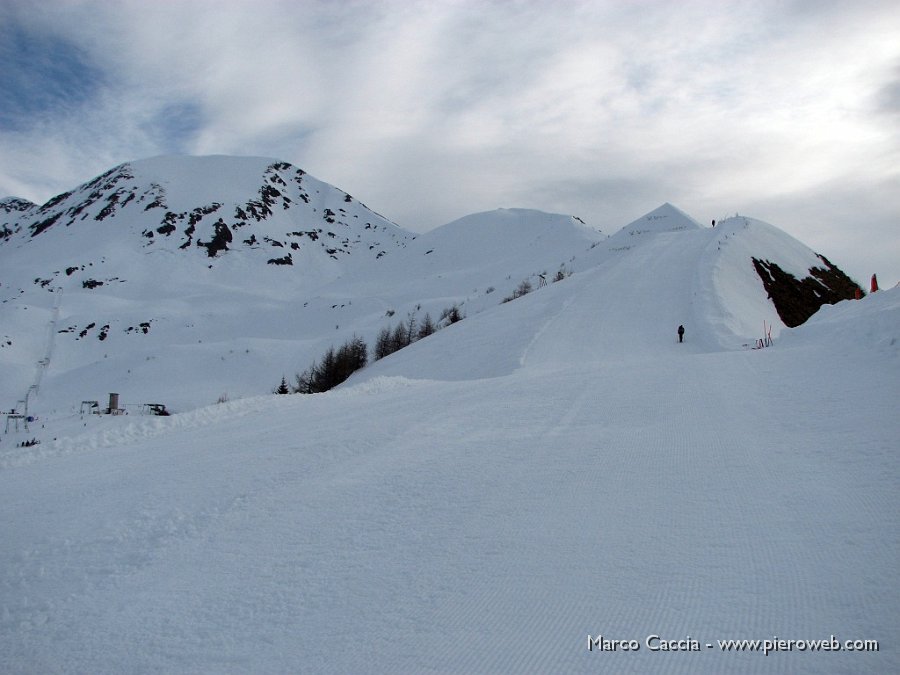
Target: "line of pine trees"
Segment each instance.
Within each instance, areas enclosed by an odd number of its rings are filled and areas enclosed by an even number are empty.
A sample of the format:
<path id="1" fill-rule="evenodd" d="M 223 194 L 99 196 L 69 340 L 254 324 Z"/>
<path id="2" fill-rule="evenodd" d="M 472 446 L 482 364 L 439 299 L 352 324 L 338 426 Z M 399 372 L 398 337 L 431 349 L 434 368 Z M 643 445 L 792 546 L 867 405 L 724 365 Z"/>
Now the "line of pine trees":
<path id="1" fill-rule="evenodd" d="M 368 361 L 368 348 L 362 337 L 355 336 L 338 348 L 330 347 L 318 362 L 314 363 L 302 373 L 296 375 L 293 392 L 306 394 L 321 393 L 329 390 L 348 379 L 352 373 L 364 367 Z"/>
<path id="2" fill-rule="evenodd" d="M 386 327 L 381 330 L 376 339 L 373 354 L 373 361 L 383 358 L 409 345 L 418 340 L 433 334 L 437 329 L 430 315 L 427 312 L 420 324 L 414 313 L 410 313 L 406 321 L 398 323 L 393 329 Z"/>
<path id="3" fill-rule="evenodd" d="M 286 378 L 282 377 L 280 385 L 273 390 L 276 394 L 300 393 L 308 394 L 325 392 L 344 382 L 355 371 L 365 367 L 368 362 L 368 346 L 361 337 L 356 336 L 336 350 L 332 347 L 317 361 L 303 372 L 296 375 L 294 386 L 289 386 Z M 376 361 L 404 348 L 416 341 L 432 334 L 442 327 L 457 322 L 465 318 L 456 304 L 443 310 L 436 324 L 428 312 L 420 323 L 414 312 L 410 312 L 406 320 L 393 327 L 388 326 L 379 331 L 372 354 L 372 361 Z M 529 279 L 524 279 L 510 296 L 504 298 L 501 303 L 508 302 L 530 293 L 533 289 Z M 553 279 L 554 283 L 564 279 L 572 273 L 562 264 Z M 394 315 L 392 310 L 387 316 Z"/>
<path id="4" fill-rule="evenodd" d="M 365 367 L 368 362 L 368 346 L 361 337 L 355 336 L 335 351 L 333 346 L 317 361 L 303 372 L 296 375 L 293 386 L 289 385 L 286 378 L 282 377 L 280 385 L 273 390 L 276 394 L 300 393 L 308 394 L 325 392 L 344 382 L 355 371 Z M 376 361 L 404 348 L 416 341 L 429 336 L 442 327 L 462 320 L 464 316 L 456 304 L 443 310 L 436 324 L 428 312 L 420 323 L 414 311 L 409 313 L 407 319 L 392 327 L 385 327 L 378 334 L 372 354 L 372 361 Z M 510 296 L 504 298 L 501 302 L 505 303 L 530 293 L 533 289 L 529 279 L 524 279 Z M 572 273 L 562 264 L 553 279 L 554 283 L 564 279 Z M 387 316 L 394 315 L 391 310 Z"/>
<path id="5" fill-rule="evenodd" d="M 279 386 L 273 391 L 277 394 L 300 393 L 304 394 L 321 393 L 331 389 L 348 379 L 352 373 L 366 366 L 368 362 L 368 347 L 363 338 L 355 336 L 338 348 L 330 347 L 322 357 L 303 372 L 296 375 L 294 385 L 290 387 L 284 376 Z M 410 313 L 406 321 L 398 323 L 394 328 L 386 327 L 379 333 L 373 352 L 372 360 L 376 361 L 401 349 L 418 340 L 433 334 L 442 325 L 447 325 L 462 320 L 464 316 L 456 304 L 442 311 L 440 322 L 436 325 L 428 312 L 420 323 L 414 312 Z"/>

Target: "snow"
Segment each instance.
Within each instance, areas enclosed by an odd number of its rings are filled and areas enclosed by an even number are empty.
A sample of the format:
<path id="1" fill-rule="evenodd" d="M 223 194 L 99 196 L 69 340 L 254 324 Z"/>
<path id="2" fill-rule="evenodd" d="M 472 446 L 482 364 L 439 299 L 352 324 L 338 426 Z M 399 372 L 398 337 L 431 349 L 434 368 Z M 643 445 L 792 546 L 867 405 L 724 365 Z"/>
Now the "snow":
<path id="1" fill-rule="evenodd" d="M 211 155 L 207 156 L 161 156 L 140 160 L 129 164 L 136 181 L 142 184 L 157 183 L 165 189 L 168 207 L 175 211 L 189 210 L 199 204 L 207 204 L 221 200 L 223 194 L 231 195 L 237 203 L 258 197 L 259 184 L 258 177 L 271 165 L 278 161 L 270 158 Z"/>
<path id="2" fill-rule="evenodd" d="M 512 210 L 474 216 L 381 259 L 360 263 L 370 280 L 353 270 L 291 301 L 250 281 L 231 315 L 225 297 L 198 312 L 198 301 L 214 302 L 215 281 L 175 313 L 171 299 L 122 295 L 122 312 L 138 300 L 159 303 L 147 353 L 134 349 L 86 358 L 74 342 L 58 342 L 52 361 L 70 366 L 44 380 L 32 431 L 0 435 L 0 670 L 7 672 L 329 672 L 440 673 L 567 672 L 899 672 L 897 632 L 900 601 L 897 395 L 900 288 L 825 308 L 797 330 L 780 326 L 746 255 L 768 256 L 788 270 L 816 263 L 814 254 L 763 222 L 736 218 L 706 229 L 668 204 L 606 239 L 566 217 Z M 301 361 L 354 330 L 367 335 L 413 310 L 418 297 L 423 311 L 460 301 L 468 317 L 358 372 L 340 388 L 316 396 L 266 396 L 252 387 L 290 358 Z M 72 407 L 90 378 L 101 392 L 129 381 L 116 371 L 127 365 L 143 393 L 162 395 L 176 383 L 185 412 L 168 418 L 81 416 Z M 841 640 L 879 640 L 878 652 L 723 652 L 718 639 L 829 639 Z M 523 279 L 566 262 L 575 274 L 505 304 L 499 301 Z M 699 652 L 655 653 L 644 644 L 647 636 L 699 640 Z M 588 635 L 641 642 L 638 652 L 589 652 Z M 191 312 L 208 326 L 201 343 L 172 340 Z M 761 334 L 763 319 L 781 329 L 773 348 L 746 349 Z M 53 308 L 44 302 L 8 316 L 41 310 L 31 327 L 44 332 Z M 501 267 L 492 253 L 505 243 L 517 252 Z M 305 318 L 282 325 L 272 319 L 288 307 Z M 231 381 L 232 400 L 208 406 Z M 482 235 L 474 251 L 458 230 Z M 686 342 L 678 345 L 675 328 L 686 325 Z M 35 435 L 40 445 L 15 447 Z"/>
<path id="3" fill-rule="evenodd" d="M 6 407 L 22 401 L 37 377 L 34 364 L 43 362 L 38 396 L 44 413 L 71 411 L 83 400 L 99 400 L 116 391 L 127 404 L 162 403 L 179 412 L 210 404 L 224 394 L 236 398 L 268 393 L 285 377 L 290 380 L 328 349 L 358 335 L 373 345 L 380 330 L 411 318 L 421 323 L 428 313 L 433 321 L 454 304 L 470 319 L 489 311 L 488 323 L 505 320 L 493 311 L 525 281 L 535 289 L 558 274 L 591 277 L 605 300 L 583 291 L 598 313 L 610 312 L 610 301 L 627 311 L 627 298 L 616 290 L 619 284 L 641 283 L 646 293 L 656 293 L 653 264 L 659 236 L 689 250 L 680 276 L 667 282 L 672 292 L 690 281 L 692 301 L 718 307 L 692 326 L 692 308 L 680 300 L 632 331 L 613 331 L 607 339 L 672 331 L 670 323 L 687 323 L 689 336 L 731 348 L 763 338 L 763 321 L 777 338 L 782 325 L 749 261 L 751 255 L 773 260 L 801 276 L 820 261 L 811 251 L 776 228 L 751 219 L 733 219 L 712 230 L 666 203 L 606 238 L 596 226 L 569 216 L 524 209 L 502 209 L 467 216 L 417 237 L 393 225 L 341 191 L 272 158 L 160 157 L 120 165 L 101 182 L 91 181 L 67 196 L 58 208 L 83 209 L 70 225 L 69 211 L 48 229 L 33 237 L 27 227 L 35 217 L 22 215 L 22 229 L 0 244 L 0 345 L 5 335 L 12 344 L 0 349 L 0 399 Z M 199 220 L 191 240 L 210 241 L 212 221 L 223 218 L 233 227 L 234 240 L 228 250 L 212 258 L 194 244 L 183 250 L 185 221 L 179 221 L 172 236 L 157 234 L 163 213 L 188 213 L 222 203 L 222 207 Z M 475 373 L 505 374 L 518 365 L 521 354 L 481 348 L 471 350 L 480 356 L 461 367 Z M 231 215 L 261 194 L 261 186 L 277 188 L 291 203 L 274 202 L 269 218 L 240 225 Z M 95 219 L 117 193 L 118 211 L 101 221 Z M 512 323 L 502 328 L 504 342 L 520 340 Z M 288 252 L 294 259 L 291 267 L 267 264 Z M 440 369 L 443 378 L 460 367 L 438 358 Z M 645 266 L 632 274 L 634 256 L 645 256 Z M 317 241 L 295 234 L 319 230 Z M 162 194 L 165 208 L 147 208 Z M 244 244 L 253 233 L 258 243 Z M 471 333 L 476 343 L 487 338 Z"/>
<path id="4" fill-rule="evenodd" d="M 155 421 L 142 431 L 121 419 L 90 420 L 94 427 L 73 447 L 0 472 L 4 501 L 3 602 L 0 644 L 7 672 L 221 671 L 424 672 L 618 671 L 717 672 L 785 670 L 792 672 L 889 672 L 896 670 L 897 538 L 896 361 L 864 350 L 848 358 L 829 350 L 830 369 L 820 368 L 821 351 L 791 350 L 662 353 L 623 363 L 612 357 L 566 366 L 533 363 L 506 376 L 457 382 L 382 376 L 323 395 L 257 398 Z M 586 650 L 586 636 L 599 634 L 624 639 L 658 635 L 711 641 L 733 637 L 878 638 L 883 649 L 873 654 L 726 654 L 705 648 L 699 654 L 596 654 Z"/>
<path id="5" fill-rule="evenodd" d="M 622 228 L 618 235 L 637 236 L 648 234 L 654 234 L 662 232 L 698 229 L 702 227 L 696 220 L 676 207 L 667 202 Z"/>
<path id="6" fill-rule="evenodd" d="M 50 351 L 54 357 L 44 368 L 40 399 L 45 411 L 69 409 L 83 399 L 97 399 L 117 390 L 128 403 L 163 402 L 180 411 L 210 404 L 226 390 L 232 397 L 270 392 L 283 374 L 291 375 L 327 347 L 340 313 L 317 302 L 317 293 L 352 269 L 407 244 L 413 236 L 368 209 L 347 194 L 275 159 L 214 157 L 161 157 L 120 165 L 97 181 L 82 185 L 38 217 L 28 212 L 12 225 L 13 235 L 0 243 L 0 335 L 13 343 L 0 349 L 0 399 L 5 407 L 23 399 L 34 382 L 34 366 Z M 195 244 L 212 238 L 213 223 L 223 217 L 234 229 L 230 250 L 213 258 Z M 236 210 L 261 199 L 261 189 L 275 187 L 280 192 L 265 219 L 237 219 Z M 53 225 L 33 237 L 29 224 L 57 213 L 62 215 Z M 160 233 L 161 221 L 168 214 L 181 215 L 171 236 Z M 193 235 L 186 234 L 195 209 L 208 209 L 222 206 L 198 219 Z M 268 260 L 292 255 L 293 266 L 271 265 Z M 202 381 L 184 382 L 184 373 L 203 371 Z M 98 220 L 106 205 L 117 206 L 112 215 Z M 166 205 L 149 208 L 161 199 Z M 172 381 L 182 385 L 173 393 Z M 257 243 L 245 244 L 252 234 Z"/>
<path id="7" fill-rule="evenodd" d="M 900 286 L 870 294 L 858 302 L 847 302 L 824 306 L 805 324 L 787 334 L 787 346 L 823 343 L 844 354 L 851 355 L 863 346 L 887 358 L 896 357 L 900 348 L 900 338 L 895 327 L 900 323 Z"/>

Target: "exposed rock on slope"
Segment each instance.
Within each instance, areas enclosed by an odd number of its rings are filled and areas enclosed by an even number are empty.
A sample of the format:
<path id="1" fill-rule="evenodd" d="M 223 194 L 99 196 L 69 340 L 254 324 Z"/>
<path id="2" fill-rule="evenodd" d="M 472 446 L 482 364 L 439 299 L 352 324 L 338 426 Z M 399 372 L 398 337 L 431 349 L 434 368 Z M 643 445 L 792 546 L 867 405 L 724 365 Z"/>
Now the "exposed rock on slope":
<path id="1" fill-rule="evenodd" d="M 862 296 L 862 288 L 821 254 L 817 254 L 825 267 L 814 266 L 809 269 L 810 276 L 800 279 L 782 269 L 775 262 L 752 258 L 754 266 L 782 321 L 789 327 L 799 326 L 812 316 L 823 304 L 834 304 L 842 300 L 854 299 L 857 293 Z"/>

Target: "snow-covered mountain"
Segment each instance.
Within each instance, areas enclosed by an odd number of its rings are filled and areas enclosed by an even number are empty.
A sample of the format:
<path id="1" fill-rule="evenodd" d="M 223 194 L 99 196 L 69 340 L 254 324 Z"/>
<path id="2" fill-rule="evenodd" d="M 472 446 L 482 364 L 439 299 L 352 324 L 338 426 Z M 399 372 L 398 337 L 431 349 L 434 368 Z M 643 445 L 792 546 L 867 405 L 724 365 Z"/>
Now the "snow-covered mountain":
<path id="1" fill-rule="evenodd" d="M 796 329 L 779 316 L 848 291 L 836 267 L 772 225 L 739 215 L 706 228 L 668 203 L 607 236 L 571 217 L 512 209 L 472 215 L 416 238 L 396 230 L 393 246 L 359 244 L 336 256 L 312 246 L 310 267 L 271 265 L 251 246 L 181 248 L 186 227 L 150 241 L 131 206 L 147 188 L 136 185 L 130 204 L 103 221 L 102 266 L 124 280 L 84 286 L 86 269 L 66 274 L 67 248 L 85 255 L 91 248 L 64 216 L 33 236 L 36 207 L 7 201 L 10 235 L 0 247 L 0 333 L 11 343 L 0 349 L 3 395 L 17 395 L 37 382 L 31 427 L 0 435 L 0 668 L 5 672 L 700 672 L 899 672 L 900 658 L 892 644 L 900 608 L 897 384 L 900 380 L 900 288 L 825 307 Z M 377 332 L 453 305 L 466 317 L 357 371 L 338 389 L 314 396 L 259 395 L 356 333 L 371 343 Z M 78 403 L 117 391 L 125 403 L 159 401 L 185 412 L 166 418 L 80 414 Z M 202 203 L 227 201 L 210 188 Z M 753 350 L 770 330 L 775 345 Z M 86 330 L 86 320 L 103 314 L 106 322 Z M 195 207 L 186 197 L 176 208 L 189 214 Z M 213 226 L 190 241 L 215 237 Z M 225 391 L 233 400 L 207 406 Z"/>
<path id="2" fill-rule="evenodd" d="M 273 158 L 162 157 L 123 164 L 41 206 L 11 197 L 0 202 L 0 364 L 5 370 L 0 397 L 11 406 L 37 397 L 56 410 L 119 392 L 127 403 L 164 402 L 177 411 L 223 399 L 270 392 L 282 376 L 291 379 L 330 347 L 358 335 L 372 345 L 379 331 L 400 321 L 437 321 L 453 306 L 467 317 L 497 308 L 505 300 L 577 271 L 602 276 L 634 264 L 627 252 L 659 237 L 673 238 L 669 257 L 683 255 L 681 244 L 690 245 L 691 289 L 678 289 L 722 305 L 706 334 L 717 344 L 742 344 L 762 334 L 762 321 L 781 327 L 752 261 L 805 278 L 821 259 L 779 230 L 747 218 L 724 222 L 713 231 L 667 203 L 608 237 L 579 218 L 520 209 L 504 209 L 467 216 L 416 238 L 342 191 Z M 653 258 L 637 274 L 644 276 L 643 292 L 652 296 L 670 291 L 653 277 Z M 598 278 L 594 283 L 614 288 L 619 279 Z M 741 285 L 727 288 L 716 279 L 720 269 L 729 282 Z M 478 369 L 477 364 L 460 364 L 457 369 Z M 194 368 L 203 375 L 185 379 Z"/>
<path id="3" fill-rule="evenodd" d="M 0 236 L 21 251 L 48 253 L 59 240 L 59 229 L 68 229 L 68 254 L 74 259 L 70 268 L 79 268 L 95 259 L 75 260 L 78 255 L 96 256 L 106 242 L 134 244 L 145 252 L 201 251 L 203 259 L 222 259 L 221 252 L 240 249 L 249 259 L 261 259 L 271 265 L 313 264 L 319 249 L 325 250 L 329 259 L 338 260 L 357 250 L 367 250 L 378 256 L 404 242 L 410 236 L 345 193 L 310 176 L 286 162 L 262 158 L 213 156 L 201 157 L 156 157 L 120 165 L 69 192 L 56 196 L 40 207 L 21 199 L 7 198 L 0 202 Z M 56 237 L 40 237 L 44 232 L 53 232 Z"/>
<path id="4" fill-rule="evenodd" d="M 288 164 L 273 159 L 217 157 L 163 157 L 124 164 L 40 206 L 11 197 L 2 201 L 0 236 L 0 362 L 5 370 L 0 396 L 12 406 L 30 391 L 55 407 L 104 397 L 106 391 L 120 390 L 129 402 L 164 401 L 177 410 L 193 407 L 224 397 L 254 395 L 270 390 L 283 374 L 290 378 L 333 343 L 356 331 L 370 339 L 391 316 L 437 314 L 455 303 L 474 311 L 495 303 L 494 287 L 508 293 L 524 277 L 555 272 L 568 258 L 603 235 L 568 217 L 516 210 L 473 216 L 417 239 L 350 196 Z M 207 374 L 198 381 L 184 382 L 185 364 L 201 365 Z"/>
<path id="5" fill-rule="evenodd" d="M 50 379 L 70 373 L 73 383 L 66 392 L 75 399 L 96 398 L 88 385 L 95 383 L 109 389 L 102 371 L 138 377 L 142 362 L 148 371 L 166 372 L 168 382 L 177 381 L 182 359 L 207 361 L 210 371 L 223 370 L 213 360 L 235 352 L 235 341 L 307 337 L 296 311 L 314 290 L 341 276 L 349 267 L 382 258 L 388 251 L 404 248 L 413 237 L 348 195 L 286 163 L 264 158 L 208 157 L 162 157 L 120 165 L 93 180 L 38 207 L 21 200 L 3 200 L 0 248 L 0 308 L 6 349 L 0 356 L 7 370 L 2 396 L 23 398 L 38 363 Z M 241 344 L 244 370 L 255 370 L 261 365 L 250 357 L 254 351 L 265 359 L 266 345 Z M 229 348 L 211 355 L 198 345 L 227 342 Z M 116 386 L 129 388 L 128 376 Z"/>

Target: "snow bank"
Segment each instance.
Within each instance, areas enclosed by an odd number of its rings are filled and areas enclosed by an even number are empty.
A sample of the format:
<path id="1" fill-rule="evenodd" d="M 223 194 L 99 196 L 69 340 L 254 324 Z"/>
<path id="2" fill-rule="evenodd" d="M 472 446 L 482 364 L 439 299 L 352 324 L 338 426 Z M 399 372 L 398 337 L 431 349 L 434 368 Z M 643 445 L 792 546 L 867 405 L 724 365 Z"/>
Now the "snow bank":
<path id="1" fill-rule="evenodd" d="M 844 301 L 835 305 L 824 305 L 805 325 L 783 332 L 784 347 L 796 347 L 802 345 L 816 344 L 824 346 L 838 353 L 846 354 L 866 352 L 878 354 L 884 357 L 896 357 L 900 352 L 900 287 L 869 294 L 859 301 Z"/>

